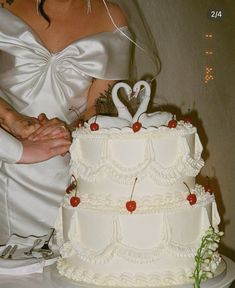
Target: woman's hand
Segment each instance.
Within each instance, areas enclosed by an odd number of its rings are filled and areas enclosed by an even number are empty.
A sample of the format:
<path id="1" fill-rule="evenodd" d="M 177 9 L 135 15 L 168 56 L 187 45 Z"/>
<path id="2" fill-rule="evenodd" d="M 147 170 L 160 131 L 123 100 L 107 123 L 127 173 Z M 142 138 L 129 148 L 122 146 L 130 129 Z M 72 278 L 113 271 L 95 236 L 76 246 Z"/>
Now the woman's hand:
<path id="1" fill-rule="evenodd" d="M 63 138 L 68 140 L 71 141 L 71 133 L 66 123 L 59 119 L 58 118 L 48 119 L 44 113 L 43 113 L 38 116 L 38 120 L 41 126 L 39 129 L 38 129 L 27 138 L 32 141 L 33 141 L 53 139 L 59 138 Z"/>

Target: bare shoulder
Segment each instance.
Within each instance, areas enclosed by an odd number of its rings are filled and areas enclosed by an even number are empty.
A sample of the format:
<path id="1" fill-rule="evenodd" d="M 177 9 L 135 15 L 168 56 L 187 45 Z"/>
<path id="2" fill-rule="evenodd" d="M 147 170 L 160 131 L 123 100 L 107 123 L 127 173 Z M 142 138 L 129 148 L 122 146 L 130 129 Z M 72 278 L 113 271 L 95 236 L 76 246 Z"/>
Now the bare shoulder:
<path id="1" fill-rule="evenodd" d="M 122 27 L 127 25 L 127 20 L 124 12 L 121 8 L 121 7 L 116 4 L 106 1 L 107 6 L 105 8 L 105 6 L 102 0 L 101 1 L 97 0 L 94 8 L 97 9 L 96 11 L 99 16 L 100 21 L 102 21 L 103 26 L 108 29 L 113 30 L 113 24 L 111 18 L 111 16 L 115 23 L 118 27 Z M 94 0 L 93 4 L 95 2 Z M 107 10 L 108 7 L 108 12 Z M 109 10 L 109 15 L 108 13 Z M 102 18 L 101 16 L 102 14 Z"/>
<path id="2" fill-rule="evenodd" d="M 112 3 L 108 3 L 108 5 L 107 5 L 109 9 L 110 13 L 114 19 L 115 21 L 118 25 L 118 26 L 122 26 L 127 25 L 127 20 L 124 12 L 121 8 L 121 7 L 116 4 Z"/>
<path id="3" fill-rule="evenodd" d="M 16 1 L 18 0 L 0 0 L 3 7 L 17 16 L 23 19 L 27 18 L 27 15 L 29 19 L 30 18 L 32 17 L 32 11 L 36 10 L 34 2 L 30 0 L 26 1 L 27 0 Z"/>

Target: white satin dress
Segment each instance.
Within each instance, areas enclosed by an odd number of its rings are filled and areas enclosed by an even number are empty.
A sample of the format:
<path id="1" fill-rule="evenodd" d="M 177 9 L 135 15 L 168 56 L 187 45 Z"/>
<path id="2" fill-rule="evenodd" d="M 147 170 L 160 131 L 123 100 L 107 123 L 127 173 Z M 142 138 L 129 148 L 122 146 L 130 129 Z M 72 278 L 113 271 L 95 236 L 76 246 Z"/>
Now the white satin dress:
<path id="1" fill-rule="evenodd" d="M 87 94 L 93 78 L 120 80 L 128 78 L 130 41 L 117 30 L 110 32 L 102 32 L 77 40 L 58 53 L 50 53 L 42 44 L 36 35 L 25 22 L 0 6 L 0 96 L 7 101 L 21 113 L 36 117 L 43 111 L 49 118 L 57 117 L 69 123 L 76 118 L 75 113 L 69 111 L 69 107 L 77 107 L 81 112 L 86 109 L 87 99 Z M 0 132 L 1 139 L 0 155 L 1 159 L 0 184 L 0 243 L 4 243 L 11 233 L 18 233 L 22 235 L 35 234 L 39 235 L 47 232 L 49 226 L 53 226 L 56 218 L 57 212 L 69 181 L 69 154 L 64 157 L 59 156 L 38 164 L 14 164 L 21 156 L 22 148 L 20 143 L 5 133 Z M 122 32 L 128 33 L 127 27 L 121 27 Z"/>

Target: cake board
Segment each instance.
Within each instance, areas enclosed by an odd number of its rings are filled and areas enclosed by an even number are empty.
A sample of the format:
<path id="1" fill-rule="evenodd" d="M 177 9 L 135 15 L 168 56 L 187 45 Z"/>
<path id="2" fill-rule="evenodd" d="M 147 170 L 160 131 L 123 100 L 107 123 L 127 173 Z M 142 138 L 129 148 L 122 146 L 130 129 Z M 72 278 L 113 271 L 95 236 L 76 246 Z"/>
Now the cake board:
<path id="1" fill-rule="evenodd" d="M 224 256 L 222 256 L 224 262 L 226 266 L 226 270 L 216 277 L 212 279 L 210 279 L 206 281 L 201 284 L 201 288 L 227 288 L 231 287 L 232 284 L 235 279 L 235 263 L 230 259 Z M 55 266 L 54 266 L 51 272 L 51 279 L 55 284 L 56 282 L 56 287 L 61 288 L 107 288 L 107 286 L 99 286 L 85 283 L 81 282 L 76 282 L 66 278 L 65 277 L 60 275 L 57 270 Z M 193 288 L 193 284 L 185 284 L 183 285 L 178 285 L 172 286 L 169 288 L 188 288 Z M 161 287 L 158 286 L 154 287 L 150 287 L 153 288 L 168 288 L 170 287 L 169 286 Z M 116 287 L 112 286 L 108 288 L 120 288 L 120 287 Z M 130 287 L 122 287 L 123 288 L 132 288 Z M 145 287 L 140 287 L 143 288 L 147 288 Z"/>

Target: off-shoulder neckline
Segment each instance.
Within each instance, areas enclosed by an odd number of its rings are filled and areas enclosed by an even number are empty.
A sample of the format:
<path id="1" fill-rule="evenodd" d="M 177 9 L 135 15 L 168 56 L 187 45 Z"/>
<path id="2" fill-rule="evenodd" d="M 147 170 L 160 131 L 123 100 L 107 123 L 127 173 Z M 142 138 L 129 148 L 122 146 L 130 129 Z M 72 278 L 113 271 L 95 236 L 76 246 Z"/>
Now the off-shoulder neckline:
<path id="1" fill-rule="evenodd" d="M 128 26 L 121 26 L 111 31 L 102 31 L 98 32 L 88 35 L 81 37 L 73 41 L 67 45 L 63 48 L 57 51 L 50 51 L 43 43 L 40 38 L 34 30 L 22 19 L 21 18 L 10 11 L 6 9 L 1 5 L 0 6 L 0 10 L 2 10 L 6 12 L 10 17 L 14 18 L 20 23 L 27 28 L 27 29 L 33 37 L 49 54 L 53 55 L 62 53 L 65 50 L 71 46 L 72 46 L 84 40 L 96 37 L 100 35 L 107 34 L 113 34 L 117 32 L 119 32 L 119 30 L 124 31 L 128 31 Z"/>

